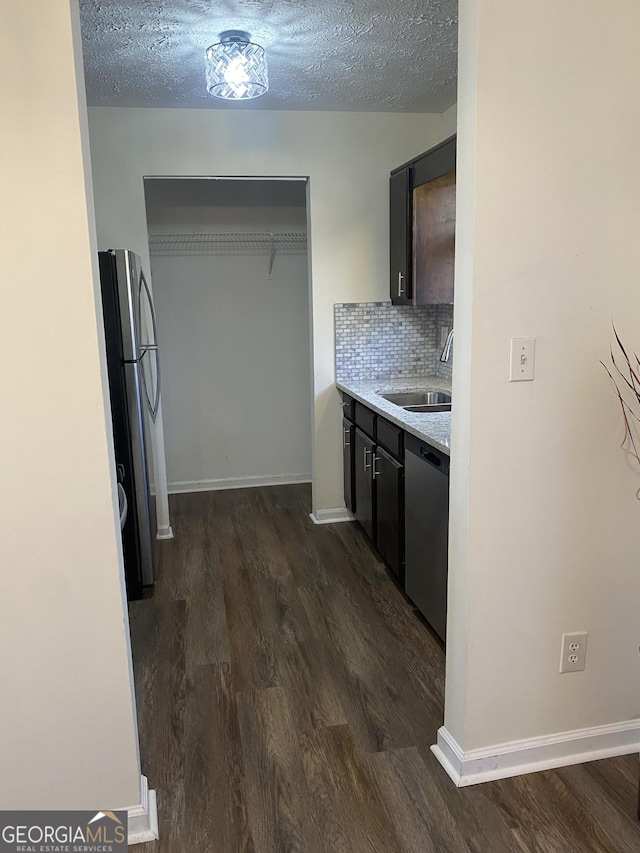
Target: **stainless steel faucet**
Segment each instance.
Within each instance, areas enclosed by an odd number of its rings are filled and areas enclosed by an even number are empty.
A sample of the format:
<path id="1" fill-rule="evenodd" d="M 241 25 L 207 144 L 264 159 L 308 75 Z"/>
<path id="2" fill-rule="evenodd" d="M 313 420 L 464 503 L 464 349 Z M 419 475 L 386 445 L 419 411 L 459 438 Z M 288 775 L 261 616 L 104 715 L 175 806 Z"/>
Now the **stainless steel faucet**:
<path id="1" fill-rule="evenodd" d="M 449 332 L 444 346 L 440 358 L 440 362 L 447 362 L 450 360 L 453 343 L 454 333 L 453 327 Z"/>

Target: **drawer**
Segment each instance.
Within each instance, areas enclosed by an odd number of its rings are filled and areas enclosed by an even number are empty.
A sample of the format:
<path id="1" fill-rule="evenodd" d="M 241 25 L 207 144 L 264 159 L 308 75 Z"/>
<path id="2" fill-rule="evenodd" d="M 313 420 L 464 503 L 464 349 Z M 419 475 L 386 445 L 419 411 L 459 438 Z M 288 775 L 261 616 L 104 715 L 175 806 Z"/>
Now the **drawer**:
<path id="1" fill-rule="evenodd" d="M 378 415 L 377 418 L 377 435 L 376 433 L 377 442 L 383 446 L 388 452 L 395 456 L 398 460 L 402 461 L 404 450 L 404 433 L 401 428 Z"/>
<path id="2" fill-rule="evenodd" d="M 361 430 L 371 438 L 375 438 L 375 434 L 374 430 L 375 426 L 375 413 L 359 402 L 355 400 L 355 423 Z"/>
<path id="3" fill-rule="evenodd" d="M 355 404 L 355 400 L 345 393 L 341 391 L 342 405 L 343 412 L 343 416 L 352 422 L 354 422 L 355 416 L 354 412 Z"/>

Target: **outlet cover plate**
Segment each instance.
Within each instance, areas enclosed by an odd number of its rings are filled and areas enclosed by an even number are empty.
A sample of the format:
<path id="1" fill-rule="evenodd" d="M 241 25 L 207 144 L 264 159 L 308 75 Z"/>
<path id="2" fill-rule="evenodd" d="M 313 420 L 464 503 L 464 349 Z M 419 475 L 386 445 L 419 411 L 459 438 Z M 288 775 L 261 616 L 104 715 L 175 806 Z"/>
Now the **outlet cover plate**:
<path id="1" fill-rule="evenodd" d="M 560 673 L 581 671 L 585 670 L 587 641 L 587 632 L 563 633 L 561 644 Z"/>

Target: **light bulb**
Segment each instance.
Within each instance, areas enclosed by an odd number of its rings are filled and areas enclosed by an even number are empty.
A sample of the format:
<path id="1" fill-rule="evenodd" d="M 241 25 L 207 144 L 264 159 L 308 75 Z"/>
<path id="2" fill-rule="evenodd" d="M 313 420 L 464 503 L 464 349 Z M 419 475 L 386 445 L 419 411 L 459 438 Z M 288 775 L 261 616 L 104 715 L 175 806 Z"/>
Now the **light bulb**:
<path id="1" fill-rule="evenodd" d="M 245 94 L 247 90 L 247 84 L 251 80 L 246 68 L 246 61 L 245 56 L 241 55 L 232 59 L 228 66 L 224 69 L 224 80 L 233 88 L 236 93 L 237 97 L 242 98 Z"/>
<path id="2" fill-rule="evenodd" d="M 267 67 L 264 49 L 260 46 L 250 42 L 249 34 L 242 31 L 231 30 L 220 33 L 220 42 L 210 46 L 206 51 L 207 67 L 207 88 L 210 94 L 216 97 L 230 100 L 251 99 L 266 93 L 268 89 Z"/>

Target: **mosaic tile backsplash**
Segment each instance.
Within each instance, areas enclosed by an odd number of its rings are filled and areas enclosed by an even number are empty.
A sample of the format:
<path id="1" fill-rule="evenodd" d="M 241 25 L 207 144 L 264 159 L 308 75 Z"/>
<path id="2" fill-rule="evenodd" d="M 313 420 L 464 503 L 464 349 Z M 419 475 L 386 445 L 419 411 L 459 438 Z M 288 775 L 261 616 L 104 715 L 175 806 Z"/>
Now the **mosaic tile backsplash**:
<path id="1" fill-rule="evenodd" d="M 440 363 L 439 358 L 447 334 L 453 323 L 453 305 L 414 307 L 393 305 L 389 302 L 343 303 L 334 305 L 336 360 L 336 380 L 384 379 L 407 376 L 434 375 L 447 379 L 451 379 L 452 359 L 447 363 Z"/>
<path id="2" fill-rule="evenodd" d="M 453 305 L 441 305 L 436 306 L 437 316 L 436 320 L 438 332 L 437 340 L 440 347 L 437 350 L 435 362 L 435 375 L 450 381 L 452 380 L 453 350 L 448 362 L 443 363 L 438 360 L 443 348 L 449 330 L 453 328 Z"/>

